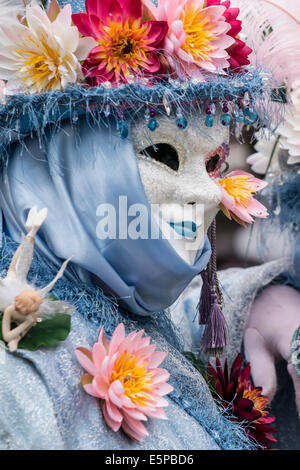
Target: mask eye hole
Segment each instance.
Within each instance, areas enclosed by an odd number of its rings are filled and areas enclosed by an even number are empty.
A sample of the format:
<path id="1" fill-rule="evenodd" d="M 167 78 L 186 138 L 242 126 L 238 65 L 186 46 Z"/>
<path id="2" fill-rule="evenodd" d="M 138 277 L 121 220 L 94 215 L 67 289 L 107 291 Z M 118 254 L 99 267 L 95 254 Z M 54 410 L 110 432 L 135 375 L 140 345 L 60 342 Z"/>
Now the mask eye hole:
<path id="1" fill-rule="evenodd" d="M 207 157 L 205 162 L 206 168 L 206 170 L 210 177 L 215 178 L 219 178 L 221 174 L 221 169 L 224 163 L 226 164 L 228 170 L 228 165 L 226 161 L 227 158 L 229 154 L 229 145 L 224 143 L 214 152 Z"/>
<path id="2" fill-rule="evenodd" d="M 175 148 L 169 144 L 163 143 L 160 143 L 153 145 L 146 148 L 140 152 L 140 156 L 144 156 L 162 164 L 165 165 L 171 169 L 176 172 L 179 170 L 180 163 L 178 154 Z"/>
<path id="3" fill-rule="evenodd" d="M 219 167 L 221 156 L 218 154 L 213 155 L 215 156 L 210 157 L 210 158 L 206 163 L 206 169 L 208 173 L 209 174 L 214 173 Z"/>

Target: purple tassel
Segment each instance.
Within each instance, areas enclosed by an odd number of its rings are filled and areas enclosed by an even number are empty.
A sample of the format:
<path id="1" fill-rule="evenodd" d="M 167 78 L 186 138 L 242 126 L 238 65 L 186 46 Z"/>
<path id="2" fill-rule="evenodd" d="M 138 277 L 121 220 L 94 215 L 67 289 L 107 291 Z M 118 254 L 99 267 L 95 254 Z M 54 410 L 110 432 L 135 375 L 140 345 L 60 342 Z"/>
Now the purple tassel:
<path id="1" fill-rule="evenodd" d="M 205 349 L 207 354 L 211 356 L 220 356 L 223 354 L 228 341 L 228 333 L 227 324 L 218 301 L 218 296 L 216 293 L 212 293 L 213 302 L 208 320 L 201 342 Z"/>
<path id="2" fill-rule="evenodd" d="M 210 314 L 211 306 L 211 293 L 209 281 L 208 273 L 207 269 L 201 273 L 201 275 L 203 282 L 200 299 L 198 304 L 197 309 L 199 313 L 199 324 L 202 325 L 206 325 Z"/>
<path id="3" fill-rule="evenodd" d="M 210 227 L 208 233 L 212 249 L 212 255 L 207 269 L 203 272 L 201 274 L 203 281 L 201 296 L 198 306 L 199 316 L 199 325 L 206 325 L 204 333 L 201 342 L 205 349 L 205 352 L 211 356 L 220 356 L 224 354 L 228 339 L 228 330 L 225 318 L 222 311 L 222 302 L 223 302 L 221 289 L 218 281 L 217 274 L 216 249 L 216 222 L 214 221 Z"/>

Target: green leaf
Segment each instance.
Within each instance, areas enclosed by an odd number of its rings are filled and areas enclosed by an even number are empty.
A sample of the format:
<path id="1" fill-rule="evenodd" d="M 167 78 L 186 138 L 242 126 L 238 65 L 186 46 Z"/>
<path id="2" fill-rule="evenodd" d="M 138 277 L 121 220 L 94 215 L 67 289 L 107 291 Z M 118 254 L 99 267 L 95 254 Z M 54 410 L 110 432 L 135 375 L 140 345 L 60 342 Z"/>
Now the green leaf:
<path id="1" fill-rule="evenodd" d="M 214 395 L 215 391 L 215 389 L 213 385 L 207 376 L 207 369 L 205 365 L 200 359 L 196 357 L 194 353 L 190 352 L 184 352 L 184 356 L 190 361 L 196 370 L 198 370 L 206 382 L 209 388 L 211 393 Z"/>
<path id="2" fill-rule="evenodd" d="M 191 352 L 184 352 L 184 355 L 193 365 L 201 374 L 206 380 L 206 368 L 203 362 L 199 359 Z"/>
<path id="3" fill-rule="evenodd" d="M 36 324 L 19 343 L 18 348 L 33 351 L 42 346 L 48 347 L 50 348 L 55 346 L 64 341 L 70 333 L 71 325 L 71 315 L 67 314 L 56 314 L 53 318 L 45 320 Z M 3 340 L 2 335 L 2 313 L 0 313 L 0 340 Z"/>

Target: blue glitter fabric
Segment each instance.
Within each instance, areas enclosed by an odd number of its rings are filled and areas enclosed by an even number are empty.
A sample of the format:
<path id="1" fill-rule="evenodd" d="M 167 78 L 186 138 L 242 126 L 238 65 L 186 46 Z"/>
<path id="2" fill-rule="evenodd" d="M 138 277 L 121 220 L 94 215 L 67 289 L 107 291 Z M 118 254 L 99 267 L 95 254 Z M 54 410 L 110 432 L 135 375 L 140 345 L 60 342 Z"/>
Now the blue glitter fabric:
<path id="1" fill-rule="evenodd" d="M 248 438 L 243 429 L 223 415 L 217 407 L 203 378 L 181 354 L 181 343 L 172 324 L 166 315 L 161 313 L 150 318 L 135 317 L 118 310 L 114 304 L 104 296 L 99 289 L 73 283 L 64 278 L 55 286 L 53 293 L 58 297 L 73 304 L 78 308 L 72 319 L 72 330 L 67 340 L 57 347 L 49 350 L 42 348 L 35 352 L 19 350 L 13 354 L 6 352 L 0 356 L 0 448 L 5 449 L 185 449 L 257 449 L 256 444 Z M 163 365 L 171 374 L 170 383 L 174 386 L 174 390 L 168 398 L 169 405 L 167 409 L 168 421 L 150 420 L 147 426 L 150 436 L 142 443 L 133 442 L 121 432 L 113 433 L 104 422 L 99 406 L 99 401 L 85 393 L 80 384 L 80 378 L 83 372 L 74 355 L 75 348 L 81 346 L 91 348 L 96 339 L 99 327 L 103 325 L 109 337 L 120 321 L 124 322 L 127 333 L 136 329 L 144 329 L 159 349 L 169 353 Z M 38 285 L 44 285 L 52 278 L 56 268 L 36 255 L 33 264 L 30 278 Z M 4 235 L 1 253 L 0 275 L 4 276 L 17 245 Z"/>
<path id="2" fill-rule="evenodd" d="M 292 345 L 292 362 L 296 370 L 299 377 L 300 377 L 300 326 L 295 332 L 293 336 Z"/>
<path id="3" fill-rule="evenodd" d="M 58 2 L 60 5 L 62 7 L 66 5 L 71 3 L 72 7 L 72 12 L 75 13 L 81 12 L 85 11 L 85 0 L 59 0 Z M 50 1 L 45 1 L 46 5 L 50 4 Z"/>

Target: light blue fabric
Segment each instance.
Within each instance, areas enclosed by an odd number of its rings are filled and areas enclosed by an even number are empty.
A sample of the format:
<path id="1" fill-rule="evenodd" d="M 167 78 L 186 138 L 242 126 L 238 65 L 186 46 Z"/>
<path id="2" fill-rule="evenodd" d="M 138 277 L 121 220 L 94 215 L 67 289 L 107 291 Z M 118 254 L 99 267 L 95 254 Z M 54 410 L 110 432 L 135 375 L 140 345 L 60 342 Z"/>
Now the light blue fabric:
<path id="1" fill-rule="evenodd" d="M 105 291 L 113 295 L 131 311 L 143 315 L 147 315 L 164 309 L 172 304 L 194 277 L 206 267 L 211 253 L 210 245 L 207 238 L 192 267 L 179 256 L 166 239 L 151 239 L 150 235 L 151 225 L 159 230 L 154 220 L 142 184 L 132 143 L 129 139 L 123 141 L 116 135 L 110 134 L 107 128 L 90 125 L 83 116 L 75 128 L 66 122 L 58 131 L 48 129 L 46 151 L 41 150 L 37 139 L 29 137 L 25 141 L 26 148 L 20 144 L 12 145 L 10 159 L 0 178 L 0 205 L 3 211 L 5 231 L 15 240 L 19 240 L 21 231 L 25 232 L 25 223 L 29 209 L 35 205 L 40 208 L 47 207 L 49 211 L 47 219 L 38 234 L 36 246 L 45 257 L 58 265 L 64 259 L 74 255 L 72 262 L 72 279 L 88 282 L 97 281 Z M 98 206 L 103 203 L 110 204 L 115 208 L 118 222 L 120 214 L 119 209 L 119 196 L 126 196 L 128 208 L 137 203 L 146 208 L 149 234 L 148 239 L 99 239 L 96 234 L 97 225 L 100 219 L 96 214 Z M 134 218 L 128 217 L 128 225 Z"/>

